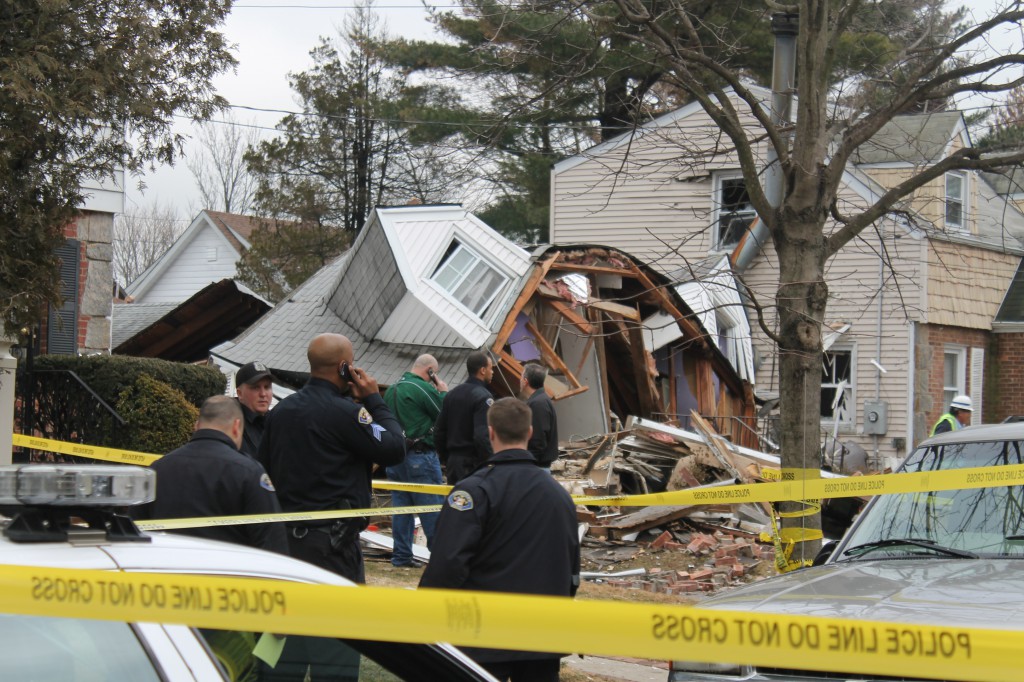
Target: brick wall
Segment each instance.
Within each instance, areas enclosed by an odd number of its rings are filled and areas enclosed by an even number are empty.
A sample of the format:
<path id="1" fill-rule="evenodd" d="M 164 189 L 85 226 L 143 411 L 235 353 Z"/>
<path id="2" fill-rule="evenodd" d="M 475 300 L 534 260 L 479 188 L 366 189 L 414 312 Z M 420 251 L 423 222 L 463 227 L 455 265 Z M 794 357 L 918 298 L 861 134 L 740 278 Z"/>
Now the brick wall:
<path id="1" fill-rule="evenodd" d="M 64 237 L 80 240 L 79 263 L 79 279 L 77 309 L 78 318 L 76 340 L 77 351 L 82 354 L 109 353 L 113 279 L 112 258 L 113 214 L 85 211 L 63 229 Z M 40 353 L 46 353 L 47 323 L 45 315 L 41 321 L 40 338 Z"/>
<path id="2" fill-rule="evenodd" d="M 915 391 L 915 417 L 914 432 L 918 442 L 926 438 L 935 422 L 949 409 L 944 400 L 944 352 L 948 346 L 962 346 L 968 349 L 965 370 L 967 394 L 975 395 L 977 387 L 971 386 L 971 348 L 982 348 L 985 352 L 985 380 L 982 421 L 988 423 L 996 421 L 991 412 L 998 401 L 991 399 L 992 389 L 989 369 L 993 366 L 992 335 L 989 331 L 941 325 L 919 325 L 917 333 L 916 365 L 917 373 Z"/>
<path id="3" fill-rule="evenodd" d="M 1024 415 L 1024 333 L 1000 333 L 992 335 L 992 361 L 989 365 L 986 377 L 990 390 L 986 391 L 986 421 L 999 422 L 1009 416 Z"/>

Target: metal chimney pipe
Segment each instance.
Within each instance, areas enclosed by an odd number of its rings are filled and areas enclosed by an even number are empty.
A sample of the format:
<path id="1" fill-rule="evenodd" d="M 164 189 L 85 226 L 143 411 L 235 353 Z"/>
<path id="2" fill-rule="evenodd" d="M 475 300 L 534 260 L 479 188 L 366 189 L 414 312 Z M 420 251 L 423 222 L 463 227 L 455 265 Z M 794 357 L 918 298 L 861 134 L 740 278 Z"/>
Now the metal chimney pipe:
<path id="1" fill-rule="evenodd" d="M 795 85 L 796 53 L 796 40 L 799 22 L 799 14 L 777 13 L 771 17 L 771 29 L 775 39 L 773 62 L 771 120 L 777 126 L 782 127 L 791 122 L 791 107 Z M 751 226 L 749 232 L 737 247 L 731 259 L 736 272 L 741 273 L 747 268 L 768 238 L 768 229 L 763 220 L 758 219 Z M 776 150 L 769 144 L 764 173 L 764 190 L 770 204 L 774 209 L 781 205 L 784 189 L 783 179 Z"/>

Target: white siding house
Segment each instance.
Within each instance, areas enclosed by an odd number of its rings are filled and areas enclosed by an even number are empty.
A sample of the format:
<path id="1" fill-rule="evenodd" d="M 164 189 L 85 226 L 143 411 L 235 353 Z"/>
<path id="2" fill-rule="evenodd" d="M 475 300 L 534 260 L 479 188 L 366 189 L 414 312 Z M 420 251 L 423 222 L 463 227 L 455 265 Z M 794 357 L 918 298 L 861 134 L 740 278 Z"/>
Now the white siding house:
<path id="1" fill-rule="evenodd" d="M 990 330 L 995 310 L 984 293 L 985 305 L 974 305 L 970 286 L 930 291 L 952 271 L 963 271 L 963 282 L 976 278 L 963 269 L 984 262 L 983 290 L 1006 290 L 1020 256 L 1020 243 L 1006 234 L 1024 228 L 1024 215 L 1002 201 L 998 213 L 987 207 L 976 209 L 979 194 L 991 198 L 992 189 L 971 172 L 951 188 L 962 210 L 949 213 L 950 187 L 926 187 L 912 202 L 918 217 L 911 223 L 886 217 L 853 241 L 828 263 L 826 279 L 829 286 L 827 349 L 823 368 L 822 433 L 863 446 L 878 468 L 893 463 L 926 434 L 941 399 L 931 400 L 931 376 L 938 372 L 925 349 L 939 337 L 933 329 L 929 339 L 928 322 Z M 553 166 L 551 181 L 551 237 L 553 243 L 596 242 L 627 250 L 680 281 L 700 263 L 735 254 L 737 239 L 757 217 L 745 199 L 738 163 L 717 127 L 697 104 L 691 104 Z M 851 213 L 873 202 L 900 170 L 935 161 L 915 158 L 900 164 L 878 157 L 846 171 L 840 193 L 840 209 Z M 914 123 L 910 141 L 902 128 L 885 144 L 886 149 L 930 147 L 912 143 L 931 137 L 937 153 L 970 142 L 957 113 Z M 743 274 L 743 282 L 772 325 L 778 276 L 775 251 L 769 239 Z M 776 350 L 748 310 L 755 357 L 757 394 L 771 398 L 778 390 Z M 938 218 L 947 214 L 958 220 L 956 234 L 948 234 Z M 884 424 L 866 419 L 866 413 L 877 413 L 880 404 L 885 414 Z M 976 367 L 974 393 L 981 397 L 983 372 Z M 944 311 L 962 311 L 951 319 Z M 839 410 L 831 409 L 837 393 Z M 696 297 L 690 306 L 701 309 Z"/>
<path id="2" fill-rule="evenodd" d="M 249 246 L 249 236 L 260 223 L 256 218 L 205 210 L 197 216 L 183 233 L 163 255 L 126 287 L 126 292 L 135 302 L 154 303 L 180 303 L 210 284 L 221 280 L 234 278 L 237 274 L 237 262 Z"/>

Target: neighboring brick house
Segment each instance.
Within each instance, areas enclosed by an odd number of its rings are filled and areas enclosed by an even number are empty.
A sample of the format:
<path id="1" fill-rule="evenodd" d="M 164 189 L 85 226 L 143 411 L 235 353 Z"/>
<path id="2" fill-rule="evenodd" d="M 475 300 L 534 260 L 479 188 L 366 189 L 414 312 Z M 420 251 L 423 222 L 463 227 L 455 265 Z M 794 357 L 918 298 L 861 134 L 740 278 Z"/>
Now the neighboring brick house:
<path id="1" fill-rule="evenodd" d="M 123 171 L 113 180 L 86 184 L 83 188 L 85 196 L 80 215 L 63 229 L 67 241 L 57 250 L 61 261 L 61 278 L 64 303 L 59 309 L 51 306 L 41 323 L 35 352 L 41 354 L 83 354 L 110 353 L 113 275 L 112 268 L 113 217 L 124 210 Z"/>
<path id="2" fill-rule="evenodd" d="M 1024 214 L 992 182 L 973 172 L 949 173 L 921 189 L 905 206 L 912 220 L 886 216 L 828 262 L 826 278 L 830 293 L 822 377 L 821 434 L 863 446 L 877 469 L 895 462 L 926 435 L 955 393 L 969 393 L 976 403 L 975 421 L 1001 419 L 1004 406 L 987 397 L 1024 391 L 1000 366 L 1017 340 L 993 332 L 998 311 L 1021 260 Z M 691 104 L 555 165 L 552 172 L 551 237 L 553 244 L 592 241 L 627 250 L 667 273 L 685 271 L 713 256 L 729 256 L 735 264 L 745 234 L 758 218 L 748 202 L 735 155 L 723 147 L 721 133 L 699 105 Z M 838 200 L 844 211 L 855 212 L 869 205 L 898 180 L 971 142 L 959 111 L 897 118 L 866 145 L 845 172 Z M 742 273 L 744 282 L 757 301 L 766 302 L 769 322 L 778 280 L 775 251 L 769 239 Z M 778 395 L 776 351 L 752 318 L 757 393 L 766 399 Z M 763 160 L 764 148 L 754 150 Z"/>

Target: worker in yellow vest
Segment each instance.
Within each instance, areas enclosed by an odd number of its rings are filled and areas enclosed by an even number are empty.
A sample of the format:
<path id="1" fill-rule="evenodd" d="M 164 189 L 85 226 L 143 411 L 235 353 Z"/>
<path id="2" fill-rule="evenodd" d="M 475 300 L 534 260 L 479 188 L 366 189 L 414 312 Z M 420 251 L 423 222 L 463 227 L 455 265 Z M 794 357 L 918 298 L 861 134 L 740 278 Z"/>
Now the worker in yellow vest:
<path id="1" fill-rule="evenodd" d="M 941 416 L 931 431 L 930 436 L 934 436 L 941 433 L 958 430 L 963 427 L 969 425 L 973 410 L 972 402 L 970 397 L 965 395 L 957 395 L 950 403 L 949 411 Z"/>

